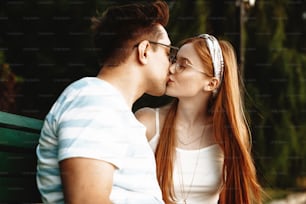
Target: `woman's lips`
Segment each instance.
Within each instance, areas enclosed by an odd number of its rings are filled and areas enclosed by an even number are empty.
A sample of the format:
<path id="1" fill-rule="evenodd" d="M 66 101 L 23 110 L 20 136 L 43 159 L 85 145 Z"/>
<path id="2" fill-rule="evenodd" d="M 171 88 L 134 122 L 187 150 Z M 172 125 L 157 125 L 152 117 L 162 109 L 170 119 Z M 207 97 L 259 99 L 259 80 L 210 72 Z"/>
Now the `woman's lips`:
<path id="1" fill-rule="evenodd" d="M 171 75 L 170 75 L 167 82 L 170 83 L 170 82 L 174 82 L 175 81 L 171 79 Z"/>
<path id="2" fill-rule="evenodd" d="M 168 83 L 170 83 L 174 81 L 169 78 L 167 82 Z"/>

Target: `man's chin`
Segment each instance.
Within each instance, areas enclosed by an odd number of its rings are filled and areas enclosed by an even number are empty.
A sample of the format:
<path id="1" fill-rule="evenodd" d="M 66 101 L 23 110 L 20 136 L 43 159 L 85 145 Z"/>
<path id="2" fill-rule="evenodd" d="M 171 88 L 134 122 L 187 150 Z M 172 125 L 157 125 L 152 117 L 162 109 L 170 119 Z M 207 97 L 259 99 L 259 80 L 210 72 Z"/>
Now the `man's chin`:
<path id="1" fill-rule="evenodd" d="M 166 87 L 163 87 L 165 88 L 158 90 L 160 91 L 148 92 L 147 94 L 154 96 L 161 96 L 165 95 L 166 91 Z"/>

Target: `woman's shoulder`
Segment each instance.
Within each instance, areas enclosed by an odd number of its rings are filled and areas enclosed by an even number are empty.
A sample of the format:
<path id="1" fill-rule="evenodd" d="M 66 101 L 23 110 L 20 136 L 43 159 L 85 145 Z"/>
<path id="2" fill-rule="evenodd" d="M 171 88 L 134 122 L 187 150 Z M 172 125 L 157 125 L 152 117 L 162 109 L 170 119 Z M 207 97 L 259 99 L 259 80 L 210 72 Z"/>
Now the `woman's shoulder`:
<path id="1" fill-rule="evenodd" d="M 157 129 L 158 127 L 156 125 L 157 121 L 160 125 L 158 126 L 162 127 L 163 124 L 167 113 L 170 107 L 171 106 L 167 105 L 166 106 L 155 108 L 146 107 L 138 109 L 135 113 L 135 116 L 147 129 L 146 135 L 148 140 L 151 140 L 158 130 Z"/>
<path id="2" fill-rule="evenodd" d="M 156 112 L 154 108 L 145 107 L 139 109 L 135 112 L 135 116 L 146 128 L 146 135 L 148 140 L 152 140 L 151 139 L 154 135 L 156 131 L 155 130 L 155 129 Z"/>
<path id="3" fill-rule="evenodd" d="M 156 108 L 146 107 L 145 107 L 138 109 L 135 113 L 136 118 L 141 121 L 150 121 L 151 123 L 152 119 L 154 122 L 156 118 L 156 112 L 158 112 L 158 115 L 161 117 L 165 117 L 168 112 L 170 108 L 170 105 L 166 105 L 164 106 Z"/>
<path id="4" fill-rule="evenodd" d="M 141 122 L 144 121 L 148 121 L 148 120 L 150 121 L 155 118 L 155 109 L 153 108 L 147 107 L 146 107 L 138 109 L 135 113 L 135 117 Z"/>

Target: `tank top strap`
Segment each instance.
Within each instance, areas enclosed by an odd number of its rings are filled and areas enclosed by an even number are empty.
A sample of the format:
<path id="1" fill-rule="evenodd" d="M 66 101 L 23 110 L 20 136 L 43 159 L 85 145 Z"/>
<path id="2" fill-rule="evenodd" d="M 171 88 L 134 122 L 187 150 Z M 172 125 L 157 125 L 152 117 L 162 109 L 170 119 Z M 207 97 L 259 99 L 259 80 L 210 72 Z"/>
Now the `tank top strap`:
<path id="1" fill-rule="evenodd" d="M 153 151 L 155 152 L 159 139 L 160 135 L 160 130 L 159 115 L 159 108 L 155 108 L 155 127 L 156 129 L 155 134 L 151 139 L 149 142 L 150 145 Z"/>
<path id="2" fill-rule="evenodd" d="M 155 135 L 159 135 L 160 131 L 160 127 L 159 116 L 159 108 L 156 108 L 155 111 L 155 123 L 156 131 Z"/>

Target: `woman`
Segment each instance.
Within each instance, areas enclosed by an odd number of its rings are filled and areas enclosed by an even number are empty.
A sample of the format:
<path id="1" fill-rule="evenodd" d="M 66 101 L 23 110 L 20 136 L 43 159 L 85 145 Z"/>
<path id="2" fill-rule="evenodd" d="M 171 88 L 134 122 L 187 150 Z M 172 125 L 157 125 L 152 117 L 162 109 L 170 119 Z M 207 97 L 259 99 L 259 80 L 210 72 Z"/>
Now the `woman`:
<path id="1" fill-rule="evenodd" d="M 257 180 L 255 167 L 251 155 L 251 141 L 249 127 L 245 116 L 236 57 L 234 50 L 230 43 L 226 41 L 219 41 L 207 33 L 202 35 L 184 40 L 179 50 L 175 62 L 171 65 L 169 80 L 167 86 L 166 95 L 176 98 L 172 104 L 156 109 L 144 108 L 137 111 L 136 116 L 147 128 L 147 136 L 151 146 L 155 152 L 158 178 L 163 194 L 163 198 L 166 203 L 186 203 L 196 204 L 201 203 L 218 204 L 242 204 L 261 203 L 261 188 Z"/>

